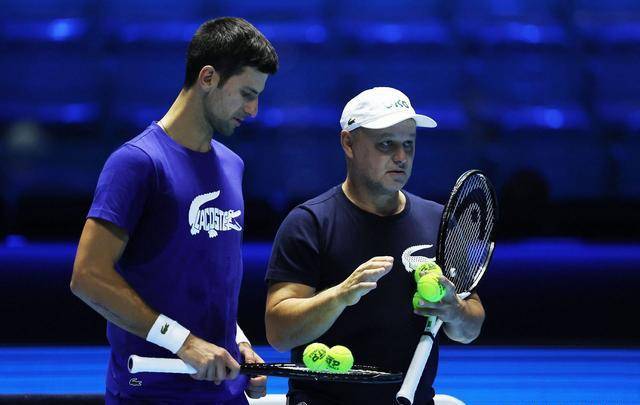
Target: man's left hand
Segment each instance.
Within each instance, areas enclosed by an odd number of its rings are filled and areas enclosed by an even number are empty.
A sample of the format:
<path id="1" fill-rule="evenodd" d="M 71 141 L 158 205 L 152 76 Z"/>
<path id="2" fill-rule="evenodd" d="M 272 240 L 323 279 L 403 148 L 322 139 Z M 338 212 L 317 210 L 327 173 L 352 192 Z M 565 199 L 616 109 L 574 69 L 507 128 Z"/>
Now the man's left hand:
<path id="1" fill-rule="evenodd" d="M 434 315 L 446 323 L 455 323 L 459 321 L 461 317 L 465 303 L 464 301 L 458 297 L 455 291 L 455 287 L 453 283 L 445 277 L 441 275 L 439 277 L 439 281 L 445 288 L 446 292 L 442 299 L 438 302 L 433 303 L 423 299 L 420 299 L 419 308 L 414 310 L 415 314 L 423 316 Z"/>
<path id="2" fill-rule="evenodd" d="M 267 376 L 257 376 L 249 379 L 249 383 L 245 390 L 245 392 L 249 398 L 257 399 L 265 396 L 266 392 Z M 264 363 L 264 360 L 254 351 L 249 343 L 245 342 L 241 342 L 238 346 L 245 363 Z"/>

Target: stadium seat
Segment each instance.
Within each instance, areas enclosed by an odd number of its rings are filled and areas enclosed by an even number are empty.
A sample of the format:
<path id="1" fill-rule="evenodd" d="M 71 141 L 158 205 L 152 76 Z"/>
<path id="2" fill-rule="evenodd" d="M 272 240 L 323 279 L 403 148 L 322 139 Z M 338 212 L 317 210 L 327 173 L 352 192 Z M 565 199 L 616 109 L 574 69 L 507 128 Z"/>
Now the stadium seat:
<path id="1" fill-rule="evenodd" d="M 528 130 L 578 132 L 590 130 L 590 121 L 584 106 L 584 74 L 582 66 L 577 63 L 573 55 L 556 51 L 515 52 L 507 51 L 498 53 L 483 53 L 467 61 L 472 84 L 469 96 L 474 115 L 478 119 L 505 132 L 519 132 Z"/>
<path id="2" fill-rule="evenodd" d="M 575 0 L 573 7 L 572 20 L 577 32 L 584 44 L 588 47 L 602 50 L 611 48 L 632 47 L 637 48 L 640 44 L 640 2 L 633 0 L 613 0 L 609 1 L 589 0 Z"/>
<path id="3" fill-rule="evenodd" d="M 562 2 L 554 0 L 544 0 L 540 1 L 532 0 L 461 0 L 454 3 L 453 20 L 459 34 L 467 44 L 482 48 L 508 47 L 522 49 L 528 49 L 546 47 L 566 47 L 569 43 L 569 36 L 565 26 L 562 22 L 563 17 L 566 12 Z"/>
<path id="4" fill-rule="evenodd" d="M 637 79 L 637 75 L 640 68 L 640 57 L 637 52 L 602 52 L 594 55 L 590 58 L 589 65 L 593 85 L 590 99 L 593 104 L 593 109 L 598 120 L 605 130 L 623 133 L 640 133 L 640 83 Z"/>

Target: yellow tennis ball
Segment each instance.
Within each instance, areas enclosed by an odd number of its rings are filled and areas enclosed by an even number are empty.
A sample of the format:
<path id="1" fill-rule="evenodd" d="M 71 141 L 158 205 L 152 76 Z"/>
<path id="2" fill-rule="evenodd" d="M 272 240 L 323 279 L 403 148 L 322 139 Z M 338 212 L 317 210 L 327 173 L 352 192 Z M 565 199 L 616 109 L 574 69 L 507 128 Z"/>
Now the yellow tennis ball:
<path id="1" fill-rule="evenodd" d="M 421 302 L 422 298 L 418 292 L 416 291 L 414 294 L 412 301 L 413 307 L 415 309 L 420 309 L 419 302 L 420 300 Z"/>
<path id="2" fill-rule="evenodd" d="M 431 261 L 427 262 L 421 264 L 415 269 L 414 274 L 415 281 L 418 282 L 421 277 L 429 273 L 436 273 L 439 275 L 443 274 L 441 269 L 436 262 Z"/>
<path id="3" fill-rule="evenodd" d="M 330 348 L 327 354 L 326 358 L 327 370 L 334 372 L 343 373 L 348 371 L 352 368 L 354 361 L 353 356 L 351 352 L 346 346 L 337 345 Z"/>
<path id="4" fill-rule="evenodd" d="M 428 273 L 420 278 L 418 282 L 418 292 L 421 297 L 426 300 L 430 302 L 438 302 L 444 297 L 446 290 L 442 284 L 438 280 L 438 275 L 434 273 Z"/>
<path id="5" fill-rule="evenodd" d="M 329 351 L 329 347 L 321 343 L 316 342 L 308 345 L 305 349 L 303 353 L 303 362 L 307 368 L 313 371 L 323 371 L 326 367 L 326 357 Z"/>

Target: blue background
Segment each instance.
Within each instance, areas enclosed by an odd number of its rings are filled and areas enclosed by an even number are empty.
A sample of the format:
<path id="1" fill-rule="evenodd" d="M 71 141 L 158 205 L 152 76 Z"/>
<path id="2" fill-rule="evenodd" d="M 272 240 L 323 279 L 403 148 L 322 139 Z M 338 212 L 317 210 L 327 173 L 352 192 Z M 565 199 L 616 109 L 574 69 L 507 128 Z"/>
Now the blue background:
<path id="1" fill-rule="evenodd" d="M 246 165 L 245 275 L 241 295 L 240 320 L 254 342 L 265 344 L 263 319 L 265 286 L 262 280 L 273 236 L 281 220 L 291 207 L 343 181 L 346 167 L 338 141 L 340 113 L 345 103 L 358 92 L 373 86 L 394 86 L 408 95 L 417 111 L 435 118 L 438 128 L 419 131 L 415 168 L 407 189 L 428 199 L 444 202 L 457 176 L 471 167 L 485 171 L 497 186 L 501 209 L 498 243 L 492 265 L 479 289 L 489 314 L 477 349 L 444 343 L 440 387 L 469 401 L 497 398 L 483 386 L 500 387 L 502 403 L 532 396 L 553 403 L 578 401 L 632 403 L 640 401 L 637 382 L 639 374 L 636 290 L 640 276 L 640 89 L 640 1 L 630 0 L 469 0 L 324 1 L 86 0 L 0 0 L 0 305 L 5 326 L 0 334 L 0 371 L 22 373 L 25 379 L 0 387 L 0 394 L 60 392 L 55 388 L 40 389 L 27 375 L 47 376 L 42 369 L 50 358 L 27 350 L 30 345 L 64 346 L 100 374 L 104 348 L 86 355 L 71 345 L 105 345 L 104 320 L 70 294 L 68 287 L 76 245 L 100 170 L 110 152 L 164 114 L 181 89 L 187 44 L 198 25 L 209 18 L 227 15 L 245 17 L 272 41 L 280 57 L 280 71 L 267 82 L 258 117 L 227 138 L 219 138 L 243 158 Z M 618 391 L 619 397 L 594 396 L 601 384 Z M 462 371 L 466 365 L 485 373 L 476 379 Z M 516 377 L 524 363 L 534 376 Z M 579 370 L 599 370 L 593 380 Z M 555 402 L 551 393 L 566 394 Z"/>

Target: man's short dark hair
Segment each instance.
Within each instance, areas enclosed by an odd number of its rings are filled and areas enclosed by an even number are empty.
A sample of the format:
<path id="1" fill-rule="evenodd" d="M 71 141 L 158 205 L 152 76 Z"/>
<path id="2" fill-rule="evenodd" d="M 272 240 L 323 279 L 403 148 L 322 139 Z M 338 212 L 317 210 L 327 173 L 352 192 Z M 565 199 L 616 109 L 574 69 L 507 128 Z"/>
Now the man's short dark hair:
<path id="1" fill-rule="evenodd" d="M 253 67 L 263 73 L 274 74 L 278 68 L 278 57 L 274 48 L 261 32 L 244 19 L 232 17 L 223 17 L 211 20 L 202 24 L 195 33 L 188 47 L 185 79 L 183 87 L 187 90 L 195 83 L 202 68 L 207 65 L 213 66 L 221 77 L 219 88 L 232 76 L 241 73 L 244 67 Z"/>

